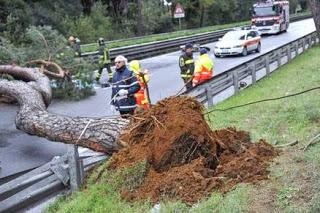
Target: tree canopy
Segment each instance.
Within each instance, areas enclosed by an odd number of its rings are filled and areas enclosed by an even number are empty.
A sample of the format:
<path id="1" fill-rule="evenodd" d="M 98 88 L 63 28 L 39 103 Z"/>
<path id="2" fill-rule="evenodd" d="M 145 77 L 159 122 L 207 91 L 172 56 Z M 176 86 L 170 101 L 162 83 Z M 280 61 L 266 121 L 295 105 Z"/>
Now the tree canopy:
<path id="1" fill-rule="evenodd" d="M 178 29 L 178 20 L 173 18 L 173 14 L 176 4 L 180 3 L 183 7 L 185 11 L 185 18 L 181 20 L 183 29 L 187 29 L 246 20 L 250 18 L 250 9 L 255 0 L 171 0 L 164 1 L 160 0 L 64 0 L 54 0 L 56 1 L 44 0 L 40 1 L 34 0 L 0 0 L 0 35 L 5 35 L 15 42 L 23 41 L 23 35 L 26 29 L 31 26 L 43 26 L 48 25 L 57 30 L 65 36 L 74 35 L 78 37 L 84 42 L 95 42 L 98 37 L 103 37 L 109 40 L 117 39 L 141 35 L 168 32 Z M 296 12 L 297 8 L 304 10 L 306 9 L 307 0 L 290 0 L 291 6 L 291 12 Z"/>

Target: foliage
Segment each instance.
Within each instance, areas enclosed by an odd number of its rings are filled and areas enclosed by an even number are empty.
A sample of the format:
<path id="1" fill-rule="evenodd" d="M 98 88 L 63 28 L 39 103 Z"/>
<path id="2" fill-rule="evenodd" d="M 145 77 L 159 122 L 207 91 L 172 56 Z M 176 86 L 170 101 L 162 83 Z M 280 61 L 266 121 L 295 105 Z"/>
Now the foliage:
<path id="1" fill-rule="evenodd" d="M 32 60 L 40 59 L 57 62 L 73 79 L 71 82 L 65 79 L 59 80 L 52 80 L 52 84 L 54 93 L 53 96 L 57 98 L 65 98 L 78 100 L 88 96 L 94 94 L 92 86 L 92 71 L 97 69 L 97 65 L 91 61 L 79 59 L 75 59 L 73 50 L 70 47 L 66 46 L 67 42 L 64 36 L 63 36 L 57 31 L 48 26 L 38 27 L 31 26 L 31 27 L 27 29 L 20 45 L 15 45 L 11 43 L 6 39 L 2 37 L 2 44 L 0 47 L 1 50 L 5 50 L 0 52 L 0 64 L 10 64 L 14 63 L 23 66 L 27 66 L 28 62 Z"/>
<path id="2" fill-rule="evenodd" d="M 160 8 L 158 3 L 152 0 L 146 0 L 148 1 L 143 1 L 142 16 L 144 17 L 143 25 L 145 34 L 151 34 L 155 33 L 168 32 L 172 31 L 174 27 L 171 18 L 171 14 L 162 7 L 161 6 Z"/>
<path id="3" fill-rule="evenodd" d="M 76 18 L 69 16 L 63 21 L 64 31 L 68 32 L 68 36 L 72 35 L 80 38 L 81 42 L 85 43 L 92 42 L 96 42 L 99 37 L 103 37 L 109 40 L 115 39 L 117 35 L 114 31 L 114 27 L 112 25 L 110 17 L 106 16 L 106 8 L 101 2 L 97 2 L 93 7 L 91 15 L 89 16 L 82 15 Z"/>
<path id="4" fill-rule="evenodd" d="M 123 0 L 119 1 L 105 0 L 84 1 L 62 0 L 51 1 L 47 0 L 40 1 L 14 0 L 10 1 L 6 0 L 0 0 L 0 32 L 3 31 L 2 36 L 6 36 L 12 43 L 19 43 L 25 31 L 30 25 L 39 26 L 51 26 L 67 38 L 71 35 L 78 37 L 83 43 L 96 42 L 99 37 L 103 37 L 108 40 L 112 40 L 150 34 L 170 32 L 178 28 L 178 20 L 173 18 L 173 13 L 176 5 L 179 1 L 184 8 L 186 17 L 182 19 L 182 29 L 188 29 L 206 26 L 225 24 L 240 21 L 248 20 L 251 16 L 250 11 L 251 7 L 255 0 L 199 0 L 172 0 L 172 6 L 164 6 L 163 1 L 145 0 Z M 298 7 L 305 11 L 307 0 L 290 0 L 291 4 L 291 12 L 294 13 Z M 138 7 L 138 2 L 141 2 L 141 11 Z"/>
<path id="5" fill-rule="evenodd" d="M 30 9 L 26 3 L 22 0 L 0 0 L 0 36 L 6 36 L 11 41 L 15 43 L 19 42 L 24 33 L 26 28 L 28 27 L 31 22 L 30 13 Z"/>

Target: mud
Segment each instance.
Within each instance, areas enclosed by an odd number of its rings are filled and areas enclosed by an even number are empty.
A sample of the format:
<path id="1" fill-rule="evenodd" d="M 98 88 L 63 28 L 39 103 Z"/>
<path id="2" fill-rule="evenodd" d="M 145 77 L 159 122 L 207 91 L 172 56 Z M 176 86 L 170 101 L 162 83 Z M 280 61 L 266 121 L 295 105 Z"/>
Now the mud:
<path id="1" fill-rule="evenodd" d="M 212 131 L 206 122 L 203 115 L 203 106 L 194 99 L 187 97 L 168 98 L 159 102 L 148 111 L 135 115 L 130 125 L 120 137 L 121 143 L 127 144 L 127 147 L 121 150 L 112 157 L 109 169 L 128 168 L 142 161 L 147 161 L 148 170 L 142 184 L 133 191 L 123 191 L 122 196 L 128 200 L 141 200 L 148 199 L 154 202 L 162 200 L 181 200 L 188 204 L 192 204 L 209 195 L 215 190 L 225 192 L 229 190 L 238 183 L 242 182 L 249 183 L 255 183 L 260 180 L 267 178 L 268 173 L 267 169 L 268 161 L 277 156 L 278 152 L 262 139 L 256 143 L 251 143 L 249 132 L 239 131 L 232 127 L 220 130 Z"/>

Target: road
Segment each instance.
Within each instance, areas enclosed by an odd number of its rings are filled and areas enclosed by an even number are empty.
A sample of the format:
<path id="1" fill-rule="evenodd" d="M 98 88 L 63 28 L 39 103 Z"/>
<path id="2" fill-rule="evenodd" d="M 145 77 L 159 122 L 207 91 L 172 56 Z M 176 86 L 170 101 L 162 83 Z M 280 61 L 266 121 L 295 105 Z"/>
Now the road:
<path id="1" fill-rule="evenodd" d="M 16 129 L 14 122 L 18 106 L 0 104 L 0 167 L 0 183 L 2 178 L 21 171 L 39 166 L 51 160 L 54 156 L 66 153 L 66 145 L 59 143 L 47 141 L 46 139 L 28 135 Z M 150 86 L 151 100 L 153 103 L 165 97 L 176 94 L 182 87 L 183 83 L 179 75 L 178 58 L 181 52 L 174 52 L 168 54 L 141 60 L 142 67 L 149 69 L 151 76 Z M 312 19 L 302 20 L 291 24 L 287 32 L 279 35 L 269 36 L 262 37 L 262 49 L 261 53 L 252 53 L 245 57 L 230 57 L 214 59 L 215 65 L 215 74 L 221 73 L 254 57 L 298 38 L 315 30 L 315 27 Z M 101 117 L 115 114 L 109 108 L 111 88 L 101 88 L 96 90 L 97 94 L 85 100 L 74 102 L 68 102 L 54 101 L 48 108 L 49 112 L 73 116 L 78 116 Z M 213 49 L 215 43 L 211 43 L 206 45 Z M 210 56 L 214 58 L 212 51 Z M 196 52 L 195 57 L 199 56 Z"/>

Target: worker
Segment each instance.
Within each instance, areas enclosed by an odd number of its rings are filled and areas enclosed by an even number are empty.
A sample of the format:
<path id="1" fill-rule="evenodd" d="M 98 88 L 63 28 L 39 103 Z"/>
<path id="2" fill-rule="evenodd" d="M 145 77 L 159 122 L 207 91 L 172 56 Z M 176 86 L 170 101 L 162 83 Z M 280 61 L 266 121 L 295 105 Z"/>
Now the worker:
<path id="1" fill-rule="evenodd" d="M 106 45 L 104 38 L 99 38 L 98 42 L 99 46 L 99 53 L 100 57 L 99 62 L 99 69 L 96 78 L 97 83 L 100 79 L 101 75 L 103 71 L 107 71 L 108 73 L 108 81 L 111 82 L 112 80 L 113 73 L 112 72 L 111 67 L 110 52 Z"/>
<path id="2" fill-rule="evenodd" d="M 120 112 L 121 117 L 125 118 L 129 115 L 133 115 L 134 111 L 137 107 L 136 102 L 136 98 L 135 100 L 134 94 L 140 90 L 140 86 L 139 82 L 132 71 L 129 70 L 126 65 L 127 60 L 124 56 L 120 55 L 115 58 L 115 68 L 116 72 L 114 72 L 111 84 L 112 86 L 112 90 L 111 103 L 114 108 Z"/>
<path id="3" fill-rule="evenodd" d="M 213 74 L 213 62 L 212 60 L 207 53 L 207 49 L 205 48 L 200 48 L 200 54 L 199 58 L 196 62 L 195 66 L 195 70 L 192 82 L 193 86 L 195 86 L 204 82 L 212 78 Z"/>
<path id="4" fill-rule="evenodd" d="M 149 77 L 148 70 L 141 70 L 140 64 L 138 60 L 134 60 L 129 63 L 129 69 L 135 74 L 140 85 L 140 90 L 136 93 L 135 94 L 136 102 L 138 106 L 144 109 L 149 109 L 150 107 L 149 99 L 148 98 L 147 83 L 148 83 L 150 79 Z"/>
<path id="5" fill-rule="evenodd" d="M 70 36 L 68 39 L 68 41 L 71 47 L 74 51 L 76 57 L 80 57 L 81 55 L 81 43 L 80 39 L 73 37 L 75 36 Z"/>
<path id="6" fill-rule="evenodd" d="M 185 84 L 187 90 L 191 89 L 192 87 L 192 79 L 194 71 L 193 49 L 193 45 L 190 43 L 189 43 L 185 45 L 185 50 L 183 54 L 179 57 L 179 66 L 181 71 L 180 74 Z"/>

